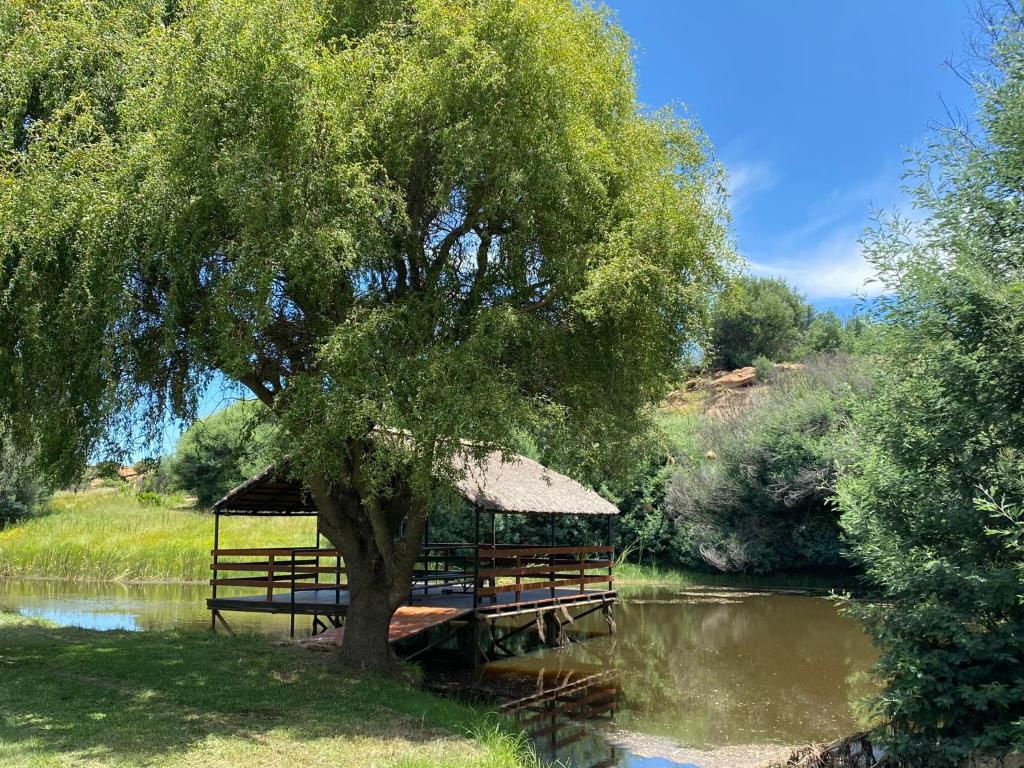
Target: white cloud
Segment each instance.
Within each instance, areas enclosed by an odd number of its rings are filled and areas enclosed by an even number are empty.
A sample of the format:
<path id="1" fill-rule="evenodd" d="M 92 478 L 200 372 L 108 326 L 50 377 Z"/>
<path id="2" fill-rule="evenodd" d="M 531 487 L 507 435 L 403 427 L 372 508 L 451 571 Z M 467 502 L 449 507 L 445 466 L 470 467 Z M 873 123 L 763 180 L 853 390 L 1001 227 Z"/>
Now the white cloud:
<path id="1" fill-rule="evenodd" d="M 837 230 L 828 234 L 816 244 L 807 247 L 790 257 L 749 261 L 751 274 L 782 278 L 813 301 L 850 298 L 856 295 L 878 296 L 881 286 L 876 282 L 870 282 L 875 274 L 874 267 L 865 259 L 858 241 L 858 234 L 849 230 Z"/>
<path id="2" fill-rule="evenodd" d="M 730 199 L 730 208 L 734 213 L 746 207 L 750 200 L 759 193 L 770 190 L 776 183 L 777 177 L 769 162 L 738 162 L 727 165 L 728 177 L 727 183 Z"/>

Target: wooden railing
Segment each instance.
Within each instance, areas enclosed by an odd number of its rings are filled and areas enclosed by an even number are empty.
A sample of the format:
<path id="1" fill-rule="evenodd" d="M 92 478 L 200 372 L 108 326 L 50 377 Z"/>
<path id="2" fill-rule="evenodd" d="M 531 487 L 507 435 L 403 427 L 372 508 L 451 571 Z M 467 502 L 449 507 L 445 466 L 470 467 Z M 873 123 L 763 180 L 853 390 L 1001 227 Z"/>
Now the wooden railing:
<path id="1" fill-rule="evenodd" d="M 475 606 L 483 601 L 498 602 L 501 594 L 514 593 L 515 602 L 520 602 L 525 591 L 544 589 L 554 598 L 557 590 L 572 589 L 583 594 L 591 584 L 606 584 L 609 591 L 613 589 L 613 551 L 611 546 L 575 546 L 477 545 L 461 543 L 440 543 L 425 546 L 415 570 L 409 599 L 441 590 L 473 592 Z M 300 548 L 212 549 L 211 582 L 214 599 L 220 587 L 242 588 L 263 591 L 269 603 L 281 591 L 288 592 L 293 603 L 295 591 L 317 589 L 345 590 L 348 584 L 343 580 L 346 572 L 340 552 L 336 549 Z"/>
<path id="2" fill-rule="evenodd" d="M 480 547 L 477 554 L 476 588 L 474 594 L 478 603 L 484 597 L 496 602 L 499 594 L 512 592 L 516 603 L 520 602 L 524 591 L 542 589 L 548 590 L 552 599 L 556 596 L 556 590 L 570 588 L 584 594 L 588 585 L 605 583 L 610 592 L 613 588 L 613 549 L 609 546 L 537 546 L 500 545 Z"/>
<path id="3" fill-rule="evenodd" d="M 211 565 L 212 577 L 210 582 L 214 589 L 214 598 L 218 587 L 235 587 L 258 588 L 265 590 L 267 600 L 272 601 L 277 590 L 294 590 L 322 588 L 346 589 L 348 585 L 340 580 L 345 573 L 340 552 L 335 549 L 302 548 L 279 548 L 215 549 L 211 551 L 213 561 Z M 221 576 L 223 572 L 242 574 L 237 576 Z"/>

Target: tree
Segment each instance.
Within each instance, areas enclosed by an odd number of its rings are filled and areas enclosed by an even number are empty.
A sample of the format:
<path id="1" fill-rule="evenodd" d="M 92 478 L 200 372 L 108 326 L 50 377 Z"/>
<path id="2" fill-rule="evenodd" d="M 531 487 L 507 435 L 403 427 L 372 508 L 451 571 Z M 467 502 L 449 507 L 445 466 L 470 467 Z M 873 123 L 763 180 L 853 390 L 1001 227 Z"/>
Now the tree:
<path id="1" fill-rule="evenodd" d="M 114 438 L 122 439 L 140 412 L 150 433 L 167 417 L 190 418 L 204 383 L 217 373 L 250 391 L 272 411 L 280 436 L 273 449 L 307 486 L 320 511 L 320 529 L 345 555 L 351 601 L 342 653 L 345 662 L 389 672 L 388 620 L 406 596 L 429 507 L 452 490 L 456 453 L 507 449 L 511 434 L 530 434 L 545 456 L 600 458 L 607 467 L 646 423 L 644 404 L 659 398 L 681 350 L 705 324 L 708 298 L 723 277 L 722 181 L 694 127 L 670 114 L 638 112 L 628 38 L 602 12 L 567 0 L 413 0 L 374 4 L 312 0 L 194 0 L 178 3 L 19 0 L 0 11 L 3 51 L 0 67 L 0 407 L 13 413 L 16 435 L 42 434 L 41 462 L 53 476 L 74 476 L 86 456 Z"/>
<path id="2" fill-rule="evenodd" d="M 712 366 L 717 369 L 732 369 L 750 365 L 755 358 L 762 356 L 775 361 L 783 361 L 793 356 L 813 316 L 813 309 L 804 302 L 803 298 L 782 280 L 775 278 L 740 276 L 716 302 L 713 313 L 712 342 Z"/>
<path id="3" fill-rule="evenodd" d="M 839 317 L 831 309 L 814 315 L 807 328 L 802 341 L 799 346 L 798 356 L 803 357 L 815 354 L 838 352 L 844 346 L 844 326 Z"/>
<path id="4" fill-rule="evenodd" d="M 31 513 L 33 508 L 46 491 L 42 479 L 36 471 L 30 455 L 13 443 L 6 429 L 0 428 L 0 530 L 8 523 L 15 522 Z"/>
<path id="5" fill-rule="evenodd" d="M 180 437 L 170 464 L 170 475 L 177 485 L 195 495 L 200 506 L 210 507 L 230 490 L 268 466 L 273 458 L 270 449 L 272 427 L 267 421 L 269 415 L 265 406 L 255 399 L 236 402 L 192 424 Z"/>
<path id="6" fill-rule="evenodd" d="M 917 201 L 929 215 L 919 226 L 898 218 L 883 222 L 867 241 L 868 252 L 890 293 L 879 299 L 879 386 L 856 414 L 859 462 L 839 484 L 838 495 L 852 552 L 880 593 L 877 601 L 848 606 L 868 627 L 881 651 L 878 669 L 885 686 L 875 701 L 892 754 L 910 764 L 952 765 L 969 755 L 998 755 L 1024 749 L 1024 574 L 1021 567 L 1022 525 L 1020 511 L 1024 495 L 1024 215 L 1021 205 L 1021 169 L 1024 158 L 1024 19 L 1017 9 L 991 23 L 997 36 L 990 59 L 995 66 L 976 81 L 981 107 L 979 132 L 952 126 L 922 153 Z"/>

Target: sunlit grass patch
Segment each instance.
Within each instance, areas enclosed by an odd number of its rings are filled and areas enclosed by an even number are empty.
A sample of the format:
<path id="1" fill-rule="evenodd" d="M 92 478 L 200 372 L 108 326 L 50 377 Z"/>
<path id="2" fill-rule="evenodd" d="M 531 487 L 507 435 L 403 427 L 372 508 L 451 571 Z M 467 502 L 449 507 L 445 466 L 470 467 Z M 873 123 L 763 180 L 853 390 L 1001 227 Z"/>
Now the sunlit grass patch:
<path id="1" fill-rule="evenodd" d="M 42 514 L 0 531 L 0 576 L 45 577 L 100 580 L 208 580 L 214 521 L 211 513 L 181 506 L 181 500 L 171 497 L 169 506 L 140 502 L 134 494 L 106 488 L 77 493 L 57 493 Z M 310 546 L 316 542 L 314 518 L 256 518 L 235 517 L 221 520 L 221 547 Z"/>
<path id="2" fill-rule="evenodd" d="M 54 627 L 0 613 L 0 667 L 3 671 L 4 696 L 0 698 L 0 764 L 12 768 L 64 766 L 157 766 L 161 768 L 225 768 L 229 766 L 401 766 L 405 768 L 432 768 L 436 766 L 514 768 L 532 762 L 524 743 L 493 716 L 388 680 L 355 677 L 334 670 L 331 656 L 275 645 L 255 636 L 226 637 L 200 632 L 104 632 Z"/>

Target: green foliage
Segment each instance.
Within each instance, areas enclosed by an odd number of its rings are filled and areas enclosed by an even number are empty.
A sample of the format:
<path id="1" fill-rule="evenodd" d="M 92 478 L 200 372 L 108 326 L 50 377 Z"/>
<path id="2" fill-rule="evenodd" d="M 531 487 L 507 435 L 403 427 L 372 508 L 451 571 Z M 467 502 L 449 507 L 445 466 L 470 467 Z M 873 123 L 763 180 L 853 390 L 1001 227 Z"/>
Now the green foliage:
<path id="1" fill-rule="evenodd" d="M 272 433 L 268 409 L 257 401 L 248 400 L 236 402 L 192 424 L 180 437 L 174 454 L 170 461 L 170 474 L 177 485 L 196 496 L 198 505 L 207 508 L 235 487 L 272 463 L 271 445 Z"/>
<path id="2" fill-rule="evenodd" d="M 814 358 L 799 370 L 778 373 L 768 388 L 755 394 L 751 402 L 718 415 L 707 415 L 699 428 L 699 440 L 709 449 L 708 454 L 680 464 L 667 495 L 667 514 L 672 523 L 672 547 L 675 560 L 685 566 L 760 573 L 808 567 L 843 567 L 838 534 L 838 514 L 830 502 L 836 470 L 849 460 L 845 437 L 849 419 L 849 398 L 871 387 L 870 367 L 867 359 L 840 356 Z"/>
<path id="3" fill-rule="evenodd" d="M 0 93 L 0 405 L 14 414 L 17 435 L 42 434 L 41 459 L 52 474 L 68 478 L 111 436 L 125 438 L 140 411 L 154 432 L 168 411 L 189 419 L 202 386 L 215 369 L 274 405 L 298 474 L 339 478 L 351 470 L 353 439 L 373 447 L 359 460 L 364 489 L 385 494 L 395 467 L 404 466 L 422 492 L 464 438 L 503 448 L 514 430 L 533 431 L 545 453 L 597 457 L 607 466 L 646 425 L 642 406 L 659 397 L 682 348 L 704 324 L 709 294 L 723 276 L 722 184 L 705 142 L 686 119 L 638 111 L 628 39 L 602 12 L 564 0 L 490 3 L 425 0 L 379 4 L 267 0 L 198 0 L 173 6 L 141 0 L 105 3 L 20 1 L 4 7 Z M 416 440 L 385 440 L 378 426 L 406 429 Z"/>
<path id="4" fill-rule="evenodd" d="M 774 376 L 777 368 L 774 362 L 763 356 L 758 356 L 751 362 L 756 371 L 757 381 L 764 383 L 769 382 Z"/>
<path id="5" fill-rule="evenodd" d="M 44 484 L 33 463 L 31 457 L 13 443 L 5 430 L 0 429 L 0 529 L 7 525 L 31 514 L 37 503 L 46 492 Z"/>
<path id="6" fill-rule="evenodd" d="M 1020 507 L 1024 497 L 1024 263 L 1021 259 L 1024 217 L 1020 202 L 1020 171 L 1024 150 L 1024 18 L 1013 13 L 992 26 L 998 37 L 992 57 L 997 69 L 979 81 L 981 135 L 967 137 L 953 128 L 940 134 L 921 159 L 918 202 L 931 216 L 917 226 L 897 218 L 883 222 L 866 244 L 889 292 L 878 302 L 882 325 L 879 386 L 857 411 L 857 465 L 839 482 L 838 495 L 851 551 L 882 595 L 878 602 L 848 606 L 868 627 L 882 651 L 878 667 L 886 688 L 874 702 L 894 754 L 914 764 L 949 765 L 969 755 L 997 755 L 1024 749 L 1024 576 L 1021 570 Z"/>
<path id="7" fill-rule="evenodd" d="M 820 353 L 836 353 L 843 349 L 844 343 L 844 327 L 839 317 L 830 310 L 822 313 L 815 314 L 807 328 L 802 341 L 798 349 L 798 357 L 804 357 Z"/>
<path id="8" fill-rule="evenodd" d="M 812 318 L 813 310 L 785 281 L 774 278 L 743 276 L 734 281 L 716 303 L 713 313 L 711 366 L 717 369 L 731 369 L 750 365 L 756 357 L 761 356 L 778 361 L 791 360 Z"/>

